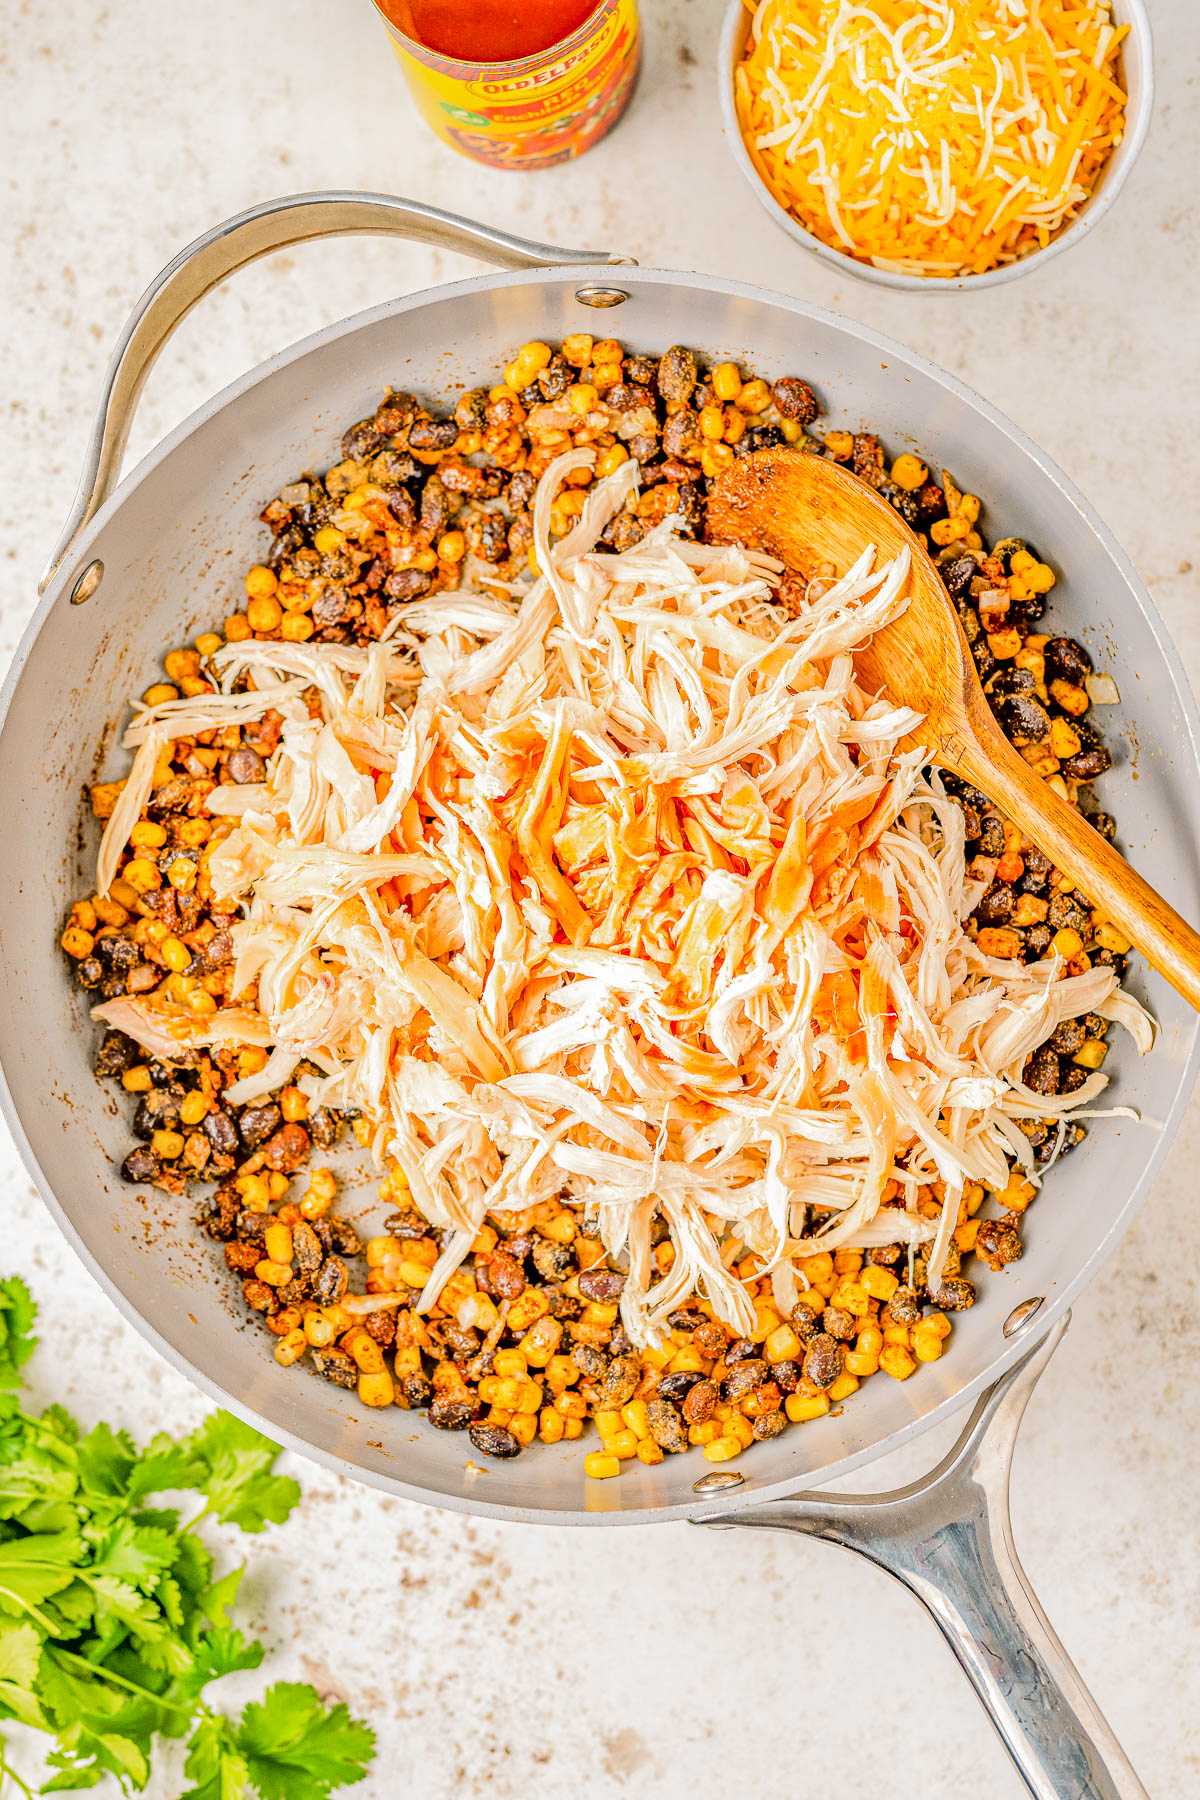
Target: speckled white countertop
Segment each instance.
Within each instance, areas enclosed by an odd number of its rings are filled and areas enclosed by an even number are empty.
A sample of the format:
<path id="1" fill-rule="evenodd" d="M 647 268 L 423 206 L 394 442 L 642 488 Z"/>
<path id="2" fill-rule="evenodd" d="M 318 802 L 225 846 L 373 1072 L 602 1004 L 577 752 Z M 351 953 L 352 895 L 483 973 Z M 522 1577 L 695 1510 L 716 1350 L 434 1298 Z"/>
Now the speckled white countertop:
<path id="1" fill-rule="evenodd" d="M 831 274 L 781 237 L 753 205 L 721 142 L 713 91 L 720 0 L 647 0 L 648 59 L 633 109 L 612 137 L 576 165 L 521 178 L 479 169 L 438 145 L 418 123 L 368 0 L 206 0 L 205 4 L 15 0 L 0 14 L 0 164 L 3 188 L 0 656 L 6 661 L 34 604 L 36 578 L 71 496 L 103 362 L 135 295 L 182 243 L 226 214 L 282 192 L 327 186 L 389 189 L 564 243 L 617 246 L 643 261 L 747 278 L 833 306 L 915 346 L 1002 406 L 1077 480 L 1134 557 L 1200 686 L 1194 434 L 1200 430 L 1196 317 L 1200 240 L 1192 197 L 1200 158 L 1200 11 L 1191 0 L 1153 0 L 1161 94 L 1150 142 L 1115 213 L 1083 246 L 1012 287 L 943 299 L 883 294 Z M 380 1735 L 380 1756 L 361 1800 L 587 1796 L 589 1800 L 709 1800 L 728 1794 L 886 1793 L 894 1800 L 1015 1800 L 1023 1790 L 929 1621 L 883 1575 L 819 1545 L 670 1526 L 599 1533 L 512 1527 L 419 1509 L 298 1463 L 306 1498 L 291 1525 L 250 1542 L 249 1607 L 279 1675 L 310 1679 L 364 1711 Z M 1200 1792 L 1200 1621 L 1197 1204 L 1200 1104 L 1195 1103 L 1162 1176 L 1117 1257 L 1090 1287 L 1028 1414 L 1014 1474 L 1016 1536 L 1041 1599 L 1156 1800 L 1190 1800 Z M 223 383 L 309 330 L 388 296 L 469 272 L 469 264 L 422 249 L 357 240 L 280 255 L 244 274 L 190 317 L 151 380 L 131 445 L 138 455 Z M 202 1401 L 123 1321 L 58 1237 L 5 1136 L 0 1144 L 5 1269 L 24 1269 L 39 1294 L 47 1347 L 33 1366 L 35 1391 L 143 1434 L 198 1418 Z M 933 1455 L 934 1445 L 874 1467 L 862 1486 L 884 1486 Z M 180 1766 L 165 1755 L 151 1791 L 158 1800 L 181 1792 Z"/>

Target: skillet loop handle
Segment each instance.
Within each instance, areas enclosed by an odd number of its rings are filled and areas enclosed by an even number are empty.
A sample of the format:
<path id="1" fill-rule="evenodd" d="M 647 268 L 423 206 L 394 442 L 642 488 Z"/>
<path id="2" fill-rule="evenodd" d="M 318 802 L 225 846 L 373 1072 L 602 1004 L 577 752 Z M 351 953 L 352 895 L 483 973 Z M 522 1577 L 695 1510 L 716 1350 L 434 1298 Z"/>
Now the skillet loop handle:
<path id="1" fill-rule="evenodd" d="M 359 234 L 391 235 L 474 256 L 508 270 L 547 268 L 568 264 L 612 264 L 632 261 L 607 252 L 563 248 L 517 237 L 425 204 L 381 194 L 336 191 L 295 195 L 258 205 L 227 220 L 195 239 L 159 273 L 137 304 L 125 326 L 108 367 L 80 481 L 71 512 L 38 588 L 43 593 L 80 533 L 116 486 L 132 420 L 146 377 L 169 336 L 194 305 L 230 275 L 267 254 L 310 239 Z"/>
<path id="2" fill-rule="evenodd" d="M 1012 1537 L 1008 1498 L 1011 1456 L 1027 1401 L 1070 1321 L 1068 1314 L 1008 1373 L 979 1399 L 956 1445 L 928 1475 L 897 1492 L 864 1496 L 809 1493 L 699 1522 L 804 1532 L 859 1553 L 895 1577 L 925 1605 L 973 1686 L 1031 1795 L 1038 1800 L 1149 1800 L 1145 1790 L 1046 1617 L 1021 1567 Z"/>

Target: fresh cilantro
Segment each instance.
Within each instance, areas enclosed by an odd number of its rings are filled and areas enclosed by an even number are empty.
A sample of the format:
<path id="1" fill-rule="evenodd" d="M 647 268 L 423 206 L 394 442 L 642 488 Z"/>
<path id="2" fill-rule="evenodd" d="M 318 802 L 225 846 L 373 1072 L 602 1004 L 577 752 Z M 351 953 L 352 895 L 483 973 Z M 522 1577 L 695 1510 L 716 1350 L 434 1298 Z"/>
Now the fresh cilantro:
<path id="1" fill-rule="evenodd" d="M 0 1279 L 0 1388 L 7 1389 L 19 1387 L 22 1379 L 20 1371 L 32 1353 L 37 1340 L 32 1334 L 37 1309 L 26 1283 L 18 1275 Z"/>
<path id="2" fill-rule="evenodd" d="M 278 1447 L 232 1415 L 218 1411 L 184 1440 L 159 1434 L 145 1449 L 101 1422 L 85 1435 L 64 1408 L 28 1413 L 14 1394 L 0 1392 L 0 1718 L 44 1731 L 56 1739 L 43 1795 L 116 1784 L 126 1793 L 143 1790 L 150 1776 L 155 1737 L 187 1738 L 188 1800 L 324 1800 L 334 1789 L 361 1781 L 374 1751 L 374 1735 L 339 1703 L 328 1708 L 307 1684 L 278 1683 L 236 1719 L 212 1708 L 206 1690 L 224 1675 L 258 1668 L 264 1651 L 230 1622 L 242 1570 L 235 1568 L 214 1579 L 213 1559 L 196 1527 L 208 1515 L 253 1534 L 285 1520 L 300 1496 L 296 1482 L 273 1473 Z M 0 1388 L 15 1388 L 36 1341 L 30 1332 L 37 1310 L 23 1281 L 0 1279 Z M 13 1786 L 27 1797 L 33 1792 L 11 1764 L 0 1734 L 0 1798 Z M 146 1503 L 159 1494 L 197 1496 L 204 1504 L 184 1523 L 178 1510 Z"/>

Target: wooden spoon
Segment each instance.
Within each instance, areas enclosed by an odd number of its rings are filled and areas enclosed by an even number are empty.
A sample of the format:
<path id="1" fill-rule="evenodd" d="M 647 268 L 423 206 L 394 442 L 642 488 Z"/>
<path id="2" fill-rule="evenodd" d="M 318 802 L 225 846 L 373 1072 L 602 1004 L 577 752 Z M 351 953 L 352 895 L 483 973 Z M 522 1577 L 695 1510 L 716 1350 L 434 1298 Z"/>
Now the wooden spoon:
<path id="1" fill-rule="evenodd" d="M 1192 1006 L 1200 1010 L 1200 936 L 1077 811 L 1050 788 L 1007 740 L 990 710 L 954 607 L 926 550 L 895 510 L 864 482 L 834 461 L 780 446 L 742 456 L 719 475 L 708 503 L 709 539 L 765 550 L 802 575 L 812 575 L 822 563 L 842 575 L 871 544 L 884 562 L 907 546 L 912 559 L 908 610 L 856 654 L 856 671 L 862 684 L 922 713 L 925 720 L 909 741 L 927 748 L 932 762 L 982 790 L 1041 849 Z"/>

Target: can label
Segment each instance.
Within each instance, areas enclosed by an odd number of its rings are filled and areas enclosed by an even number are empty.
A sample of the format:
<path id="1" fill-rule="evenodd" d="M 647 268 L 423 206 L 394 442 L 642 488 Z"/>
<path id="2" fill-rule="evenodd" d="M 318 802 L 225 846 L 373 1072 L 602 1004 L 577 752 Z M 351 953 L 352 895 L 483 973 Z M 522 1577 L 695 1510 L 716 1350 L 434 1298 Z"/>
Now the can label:
<path id="1" fill-rule="evenodd" d="M 464 154 L 490 166 L 524 171 L 547 167 L 582 154 L 616 123 L 632 95 L 641 55 L 637 0 L 605 0 L 574 34 L 540 55 L 506 63 L 472 64 L 444 57 L 407 37 L 384 18 L 418 109 L 438 137 Z"/>

